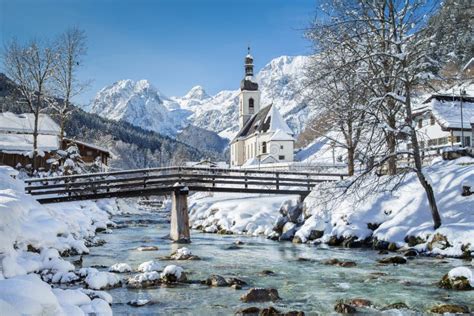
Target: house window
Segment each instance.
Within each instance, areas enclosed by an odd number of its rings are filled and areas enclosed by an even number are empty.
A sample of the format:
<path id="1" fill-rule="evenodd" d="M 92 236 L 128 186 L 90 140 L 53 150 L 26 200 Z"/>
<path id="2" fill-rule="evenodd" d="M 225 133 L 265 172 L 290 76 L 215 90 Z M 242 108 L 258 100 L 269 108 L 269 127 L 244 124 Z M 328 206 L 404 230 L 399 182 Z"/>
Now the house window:
<path id="1" fill-rule="evenodd" d="M 283 155 L 279 155 L 279 160 L 285 160 L 285 156 Z"/>
<path id="2" fill-rule="evenodd" d="M 421 118 L 418 122 L 418 128 L 422 128 L 423 126 L 423 121 Z"/>
<path id="3" fill-rule="evenodd" d="M 435 125 L 435 118 L 432 114 L 430 117 L 430 125 Z"/>
<path id="4" fill-rule="evenodd" d="M 86 155 L 89 156 L 93 156 L 93 152 L 91 151 L 87 151 Z"/>
<path id="5" fill-rule="evenodd" d="M 267 151 L 267 149 L 266 142 L 262 142 L 262 153 L 264 153 L 264 155 Z"/>
<path id="6" fill-rule="evenodd" d="M 254 114 L 254 100 L 255 99 L 251 98 L 249 100 L 249 114 Z"/>
<path id="7" fill-rule="evenodd" d="M 469 136 L 465 136 L 464 146 L 466 147 L 470 147 L 471 145 L 470 138 Z"/>

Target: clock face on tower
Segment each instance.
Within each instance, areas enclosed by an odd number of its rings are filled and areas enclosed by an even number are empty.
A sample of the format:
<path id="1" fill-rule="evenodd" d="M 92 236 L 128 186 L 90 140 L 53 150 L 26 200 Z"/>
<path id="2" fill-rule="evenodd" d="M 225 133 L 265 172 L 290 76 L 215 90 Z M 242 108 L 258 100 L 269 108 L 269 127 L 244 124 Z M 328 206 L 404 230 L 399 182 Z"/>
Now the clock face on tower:
<path id="1" fill-rule="evenodd" d="M 270 153 L 273 155 L 277 155 L 279 150 L 279 145 L 275 144 L 272 144 L 270 148 Z"/>

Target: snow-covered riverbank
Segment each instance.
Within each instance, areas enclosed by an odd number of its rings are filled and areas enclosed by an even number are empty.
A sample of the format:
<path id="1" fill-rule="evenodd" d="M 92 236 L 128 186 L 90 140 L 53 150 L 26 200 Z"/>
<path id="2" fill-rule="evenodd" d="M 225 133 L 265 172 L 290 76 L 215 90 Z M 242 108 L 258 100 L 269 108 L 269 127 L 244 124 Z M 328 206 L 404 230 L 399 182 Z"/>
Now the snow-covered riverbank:
<path id="1" fill-rule="evenodd" d="M 74 265 L 62 259 L 60 255 L 85 254 L 89 252 L 87 245 L 94 245 L 96 232 L 106 230 L 113 225 L 110 219 L 111 215 L 120 212 L 117 202 L 113 199 L 96 202 L 89 201 L 48 205 L 42 205 L 24 192 L 24 183 L 14 178 L 18 173 L 10 167 L 0 167 L 0 258 L 1 262 L 0 279 L 0 310 L 8 311 L 8 315 L 26 314 L 69 315 L 78 315 L 94 312 L 105 314 L 111 314 L 109 305 L 111 298 L 106 293 L 88 290 L 70 290 L 52 289 L 50 285 L 42 280 L 52 283 L 68 282 L 76 277 Z M 126 204 L 121 204 L 121 208 L 125 208 Z"/>
<path id="2" fill-rule="evenodd" d="M 321 242 L 339 245 L 346 241 L 350 241 L 352 245 L 361 245 L 368 241 L 378 241 L 377 246 L 383 248 L 396 248 L 412 246 L 422 252 L 452 256 L 462 256 L 474 251 L 474 195 L 462 196 L 462 185 L 474 185 L 474 159 L 465 157 L 452 161 L 437 160 L 429 167 L 425 168 L 425 173 L 429 176 L 434 188 L 443 223 L 439 229 L 434 231 L 430 212 L 425 193 L 414 174 L 408 175 L 394 192 L 374 191 L 370 183 L 373 179 L 366 180 L 365 188 L 355 193 L 350 191 L 340 197 L 342 190 L 335 187 L 334 183 L 324 183 L 314 189 L 304 202 L 305 208 L 300 217 L 292 221 L 283 230 L 294 229 L 295 242 Z M 278 212 L 283 202 L 290 199 L 294 205 L 297 197 L 293 196 L 265 196 L 259 195 L 238 196 L 230 194 L 196 194 L 190 197 L 190 214 L 193 227 L 208 232 L 214 232 L 273 236 L 276 222 L 288 221 L 287 214 L 282 215 Z"/>

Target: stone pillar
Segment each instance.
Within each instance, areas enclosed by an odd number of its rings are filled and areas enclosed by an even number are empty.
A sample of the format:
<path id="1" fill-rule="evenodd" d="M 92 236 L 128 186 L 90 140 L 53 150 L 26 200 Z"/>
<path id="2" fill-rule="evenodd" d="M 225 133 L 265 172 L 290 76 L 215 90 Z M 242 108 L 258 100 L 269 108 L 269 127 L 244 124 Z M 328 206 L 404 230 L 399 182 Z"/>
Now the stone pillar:
<path id="1" fill-rule="evenodd" d="M 172 194 L 171 226 L 170 234 L 170 238 L 175 242 L 182 243 L 188 243 L 191 241 L 190 238 L 189 219 L 187 202 L 188 192 L 187 187 L 176 187 Z"/>

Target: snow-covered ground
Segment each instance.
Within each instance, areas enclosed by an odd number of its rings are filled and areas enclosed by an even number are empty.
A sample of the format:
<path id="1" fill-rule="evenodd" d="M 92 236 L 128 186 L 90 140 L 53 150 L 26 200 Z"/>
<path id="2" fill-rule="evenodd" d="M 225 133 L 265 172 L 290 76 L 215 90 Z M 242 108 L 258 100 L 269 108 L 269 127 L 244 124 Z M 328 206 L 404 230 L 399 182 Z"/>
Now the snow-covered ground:
<path id="1" fill-rule="evenodd" d="M 409 174 L 395 192 L 368 192 L 374 188 L 368 183 L 374 183 L 373 179 L 367 180 L 365 190 L 338 198 L 341 192 L 334 188 L 334 183 L 320 184 L 305 200 L 305 211 L 301 219 L 302 225 L 298 229 L 295 236 L 299 237 L 302 242 L 307 242 L 312 231 L 321 231 L 322 237 L 316 241 L 327 242 L 333 236 L 344 238 L 355 237 L 362 240 L 368 237 L 375 237 L 379 240 L 395 243 L 398 247 L 407 246 L 405 237 L 409 236 L 418 237 L 419 244 L 415 247 L 420 251 L 451 256 L 460 256 L 466 251 L 474 251 L 474 195 L 466 196 L 461 195 L 463 185 L 474 187 L 474 158 L 461 158 L 453 161 L 436 160 L 430 167 L 424 169 L 433 185 L 442 219 L 442 226 L 434 232 L 430 210 L 424 191 L 414 174 Z M 218 193 L 200 193 L 190 196 L 190 219 L 193 227 L 209 232 L 213 232 L 273 236 L 273 228 L 280 214 L 281 205 L 287 200 L 297 200 L 298 196 L 279 196 L 241 195 Z M 435 242 L 428 247 L 436 233 L 447 238 L 449 245 L 445 246 Z M 373 225 L 378 226 L 375 230 Z"/>
<path id="2" fill-rule="evenodd" d="M 368 179 L 365 183 L 365 188 L 345 195 L 342 199 L 334 199 L 340 194 L 340 189 L 332 189 L 330 185 L 325 184 L 315 188 L 305 201 L 311 216 L 296 234 L 305 242 L 311 230 L 325 231 L 321 241 L 326 241 L 332 236 L 348 238 L 354 236 L 362 240 L 370 236 L 402 246 L 406 245 L 405 237 L 410 236 L 418 237 L 427 242 L 417 245 L 418 250 L 426 251 L 428 244 L 436 233 L 440 234 L 448 239 L 450 245 L 444 249 L 435 247 L 430 251 L 434 253 L 461 257 L 463 250 L 474 251 L 474 195 L 466 196 L 461 195 L 463 185 L 474 187 L 474 159 L 465 157 L 452 161 L 435 160 L 430 167 L 426 167 L 424 171 L 433 185 L 443 225 L 435 231 L 427 199 L 424 191 L 414 173 L 407 176 L 395 192 L 369 192 L 374 189 L 370 184 L 375 179 Z M 373 232 L 368 226 L 369 223 L 379 225 Z"/>
<path id="3" fill-rule="evenodd" d="M 207 232 L 228 232 L 237 234 L 260 235 L 258 234 L 270 235 L 275 221 L 279 214 L 278 211 L 282 203 L 289 199 L 297 200 L 299 196 L 278 196 L 270 195 L 217 193 L 213 194 L 205 193 L 197 193 L 189 197 L 190 220 L 194 228 L 200 228 Z"/>
<path id="4" fill-rule="evenodd" d="M 50 285 L 42 280 L 52 283 L 67 283 L 80 277 L 74 272 L 75 266 L 62 258 L 60 254 L 82 254 L 90 252 L 86 245 L 86 240 L 92 241 L 97 230 L 105 230 L 113 224 L 110 220 L 110 215 L 120 211 L 116 200 L 103 200 L 99 202 L 86 201 L 51 205 L 41 205 L 29 195 L 25 194 L 23 181 L 11 178 L 18 173 L 10 167 L 0 166 L 0 260 L 1 264 L 0 277 L 0 309 L 10 315 L 26 314 L 59 315 L 80 315 L 88 313 L 111 314 L 110 306 L 111 298 L 106 293 L 83 289 L 71 290 L 52 289 Z M 89 279 L 91 283 L 96 282 L 91 275 Z M 107 277 L 115 280 L 111 273 Z M 121 205 L 122 210 L 127 206 Z"/>

